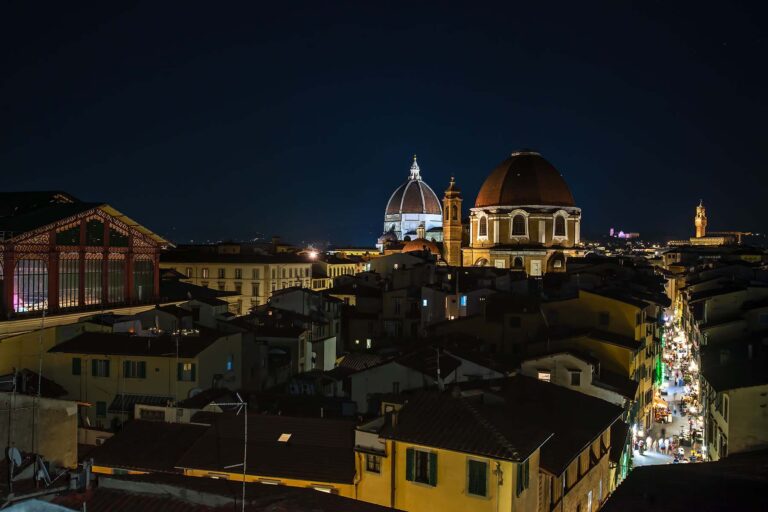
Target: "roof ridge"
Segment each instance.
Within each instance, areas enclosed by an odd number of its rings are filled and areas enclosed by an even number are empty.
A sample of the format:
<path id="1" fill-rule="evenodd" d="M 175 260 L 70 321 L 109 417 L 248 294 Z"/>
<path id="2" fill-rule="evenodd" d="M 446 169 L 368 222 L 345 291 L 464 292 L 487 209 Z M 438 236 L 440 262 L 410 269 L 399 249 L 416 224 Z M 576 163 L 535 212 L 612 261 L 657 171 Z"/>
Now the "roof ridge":
<path id="1" fill-rule="evenodd" d="M 502 445 L 507 449 L 509 453 L 515 460 L 519 459 L 519 452 L 499 430 L 464 398 L 460 397 L 460 402 L 473 416 L 478 422 L 482 426 Z"/>

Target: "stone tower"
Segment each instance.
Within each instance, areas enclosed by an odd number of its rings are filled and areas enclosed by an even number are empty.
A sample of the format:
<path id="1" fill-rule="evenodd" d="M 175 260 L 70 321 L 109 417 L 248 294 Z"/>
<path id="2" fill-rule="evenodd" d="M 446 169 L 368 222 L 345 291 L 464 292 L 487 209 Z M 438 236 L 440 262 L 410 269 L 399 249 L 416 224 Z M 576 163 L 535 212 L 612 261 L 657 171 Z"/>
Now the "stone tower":
<path id="1" fill-rule="evenodd" d="M 695 225 L 695 234 L 696 238 L 701 238 L 706 236 L 706 232 L 707 220 L 705 208 L 703 205 L 703 200 L 700 200 L 700 204 L 696 208 L 696 213 L 694 221 Z"/>
<path id="2" fill-rule="evenodd" d="M 446 263 L 450 266 L 462 266 L 462 261 L 461 245 L 462 239 L 462 200 L 460 188 L 456 187 L 454 178 L 452 176 L 449 186 L 446 190 L 443 200 L 443 234 L 444 256 Z"/>

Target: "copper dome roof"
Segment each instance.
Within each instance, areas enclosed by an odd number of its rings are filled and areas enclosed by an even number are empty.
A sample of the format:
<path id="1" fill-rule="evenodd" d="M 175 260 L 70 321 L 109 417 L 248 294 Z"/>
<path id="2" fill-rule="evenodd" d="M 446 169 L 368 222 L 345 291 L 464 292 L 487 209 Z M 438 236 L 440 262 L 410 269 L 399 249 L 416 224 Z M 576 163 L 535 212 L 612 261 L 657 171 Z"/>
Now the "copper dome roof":
<path id="1" fill-rule="evenodd" d="M 571 207 L 575 206 L 575 201 L 569 188 L 559 171 L 538 153 L 533 151 L 524 150 L 515 152 L 492 171 L 480 189 L 474 207 L 533 205 L 560 206 Z"/>
<path id="2" fill-rule="evenodd" d="M 441 215 L 442 211 L 441 204 L 435 193 L 425 182 L 421 180 L 419 168 L 414 155 L 414 158 L 409 179 L 395 190 L 390 199 L 387 205 L 385 215 L 395 214 L 410 213 L 430 214 Z"/>

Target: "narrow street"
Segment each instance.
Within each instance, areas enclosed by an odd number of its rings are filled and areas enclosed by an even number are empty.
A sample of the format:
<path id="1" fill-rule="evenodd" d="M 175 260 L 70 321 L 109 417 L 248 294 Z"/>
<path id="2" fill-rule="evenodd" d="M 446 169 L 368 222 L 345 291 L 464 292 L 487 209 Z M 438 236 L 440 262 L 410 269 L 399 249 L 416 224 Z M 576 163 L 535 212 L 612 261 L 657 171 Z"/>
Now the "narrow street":
<path id="1" fill-rule="evenodd" d="M 662 365 L 664 372 L 660 388 L 655 391 L 654 405 L 655 419 L 651 432 L 634 432 L 633 466 L 643 466 L 662 464 L 695 462 L 702 460 L 701 447 L 701 436 L 703 425 L 698 403 L 698 360 L 694 344 L 686 338 L 685 333 L 670 319 L 666 325 L 665 338 L 663 342 Z"/>

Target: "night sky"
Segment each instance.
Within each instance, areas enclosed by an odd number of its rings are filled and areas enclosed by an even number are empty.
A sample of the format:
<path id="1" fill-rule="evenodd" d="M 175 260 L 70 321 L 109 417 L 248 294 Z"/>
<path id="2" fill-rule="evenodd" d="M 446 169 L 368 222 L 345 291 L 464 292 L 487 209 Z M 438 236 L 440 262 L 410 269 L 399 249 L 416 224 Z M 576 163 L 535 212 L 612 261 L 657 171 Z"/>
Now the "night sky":
<path id="1" fill-rule="evenodd" d="M 154 230 L 179 242 L 280 235 L 294 242 L 322 240 L 371 246 L 381 231 L 385 205 L 394 188 L 408 177 L 411 155 L 417 153 L 423 177 L 441 197 L 452 174 L 464 192 L 466 215 L 483 180 L 513 149 L 537 149 L 563 173 L 583 211 L 584 234 L 598 237 L 611 226 L 652 236 L 692 236 L 694 207 L 702 197 L 706 203 L 710 229 L 768 230 L 765 212 L 768 152 L 768 65 L 765 2 L 728 2 L 526 2 L 493 8 L 482 2 L 333 3 L 301 2 L 130 2 L 5 2 L 0 3 L 0 168 L 5 190 L 65 190 L 86 201 L 105 201 Z"/>

